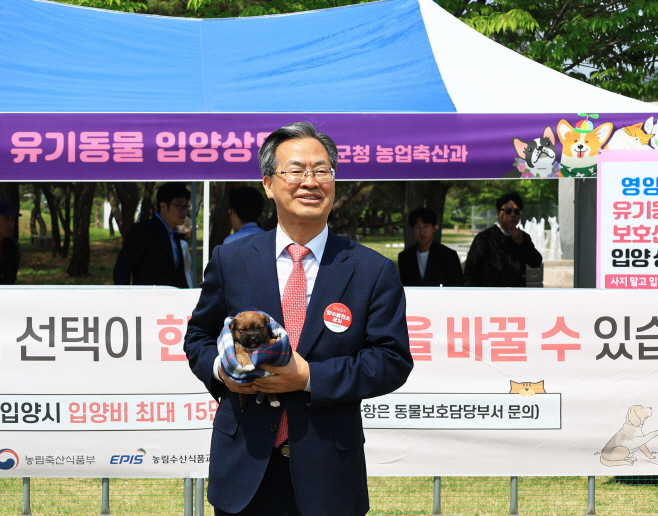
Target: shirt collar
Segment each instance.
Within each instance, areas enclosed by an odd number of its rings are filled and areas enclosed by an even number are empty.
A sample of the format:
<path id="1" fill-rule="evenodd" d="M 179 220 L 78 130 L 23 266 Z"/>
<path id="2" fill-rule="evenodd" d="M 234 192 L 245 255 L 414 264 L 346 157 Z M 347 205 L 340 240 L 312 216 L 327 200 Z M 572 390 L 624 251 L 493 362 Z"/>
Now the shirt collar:
<path id="1" fill-rule="evenodd" d="M 499 229 L 505 236 L 509 237 L 512 235 L 501 228 L 499 223 L 498 222 L 495 224 Z"/>
<path id="2" fill-rule="evenodd" d="M 325 249 L 328 236 L 328 226 L 325 225 L 324 230 L 305 245 L 311 251 L 318 262 L 321 262 L 323 254 Z M 296 243 L 285 234 L 280 225 L 277 225 L 276 233 L 275 256 L 277 260 L 285 248 L 292 243 Z"/>
<path id="3" fill-rule="evenodd" d="M 178 230 L 177 226 L 174 226 L 174 228 L 169 228 L 169 227 L 164 221 L 161 216 L 157 213 L 156 212 L 156 217 L 163 223 L 169 234 L 172 234 L 177 232 Z"/>

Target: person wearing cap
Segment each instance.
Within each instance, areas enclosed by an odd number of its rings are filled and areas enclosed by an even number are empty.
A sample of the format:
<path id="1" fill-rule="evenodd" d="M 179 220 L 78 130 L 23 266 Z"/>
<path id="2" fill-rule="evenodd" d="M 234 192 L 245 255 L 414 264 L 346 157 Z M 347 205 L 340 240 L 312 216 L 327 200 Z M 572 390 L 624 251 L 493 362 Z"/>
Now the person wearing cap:
<path id="1" fill-rule="evenodd" d="M 464 274 L 466 287 L 526 287 L 526 266 L 537 268 L 542 264 L 542 256 L 536 249 L 529 235 L 517 227 L 519 223 L 523 202 L 518 192 L 511 192 L 500 197 L 496 202 L 498 217 L 498 223 L 478 234 L 473 241 L 466 260 Z"/>
<path id="2" fill-rule="evenodd" d="M 114 267 L 114 285 L 130 285 L 132 280 L 132 285 L 151 285 L 170 286 L 180 288 L 189 288 L 185 272 L 184 258 L 177 226 L 183 224 L 191 208 L 189 201 L 192 193 L 179 183 L 167 183 L 159 187 L 156 197 L 158 212 L 150 219 L 133 225 L 126 236 Z"/>
<path id="3" fill-rule="evenodd" d="M 265 232 L 258 226 L 257 221 L 263 210 L 264 204 L 264 200 L 259 191 L 252 187 L 245 186 L 231 190 L 229 194 L 230 220 L 234 233 L 226 237 L 223 244 L 227 244 L 234 241 L 249 235 Z"/>
<path id="4" fill-rule="evenodd" d="M 19 251 L 17 246 L 12 237 L 14 227 L 17 216 L 22 216 L 19 212 L 14 209 L 10 201 L 4 199 L 0 199 L 0 284 L 5 285 L 15 285 L 19 261 Z"/>

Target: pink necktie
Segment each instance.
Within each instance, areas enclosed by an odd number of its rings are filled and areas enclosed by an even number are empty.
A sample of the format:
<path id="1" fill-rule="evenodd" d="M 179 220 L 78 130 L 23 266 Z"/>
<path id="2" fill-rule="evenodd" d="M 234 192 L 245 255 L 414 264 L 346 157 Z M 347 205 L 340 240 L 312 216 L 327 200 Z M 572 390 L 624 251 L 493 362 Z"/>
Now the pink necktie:
<path id="1" fill-rule="evenodd" d="M 284 320 L 284 324 L 292 349 L 296 351 L 304 323 L 306 312 L 306 275 L 301 261 L 311 250 L 301 245 L 291 244 L 286 248 L 293 260 L 293 269 L 287 281 L 282 298 L 282 309 Z M 284 410 L 279 426 L 275 444 L 276 448 L 288 438 L 288 429 L 287 414 Z"/>

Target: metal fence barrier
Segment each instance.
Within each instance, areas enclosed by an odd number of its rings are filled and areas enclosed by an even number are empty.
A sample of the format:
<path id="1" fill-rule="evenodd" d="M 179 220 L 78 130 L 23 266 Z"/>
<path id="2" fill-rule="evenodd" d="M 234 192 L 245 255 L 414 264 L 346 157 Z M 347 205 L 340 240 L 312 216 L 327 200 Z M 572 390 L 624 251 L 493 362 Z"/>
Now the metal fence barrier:
<path id="1" fill-rule="evenodd" d="M 370 477 L 369 485 L 372 515 L 398 515 L 487 516 L 491 515 L 514 516 L 621 516 L 658 514 L 658 476 L 636 477 L 613 477 Z M 194 516 L 213 515 L 213 510 L 205 498 L 206 479 L 144 479 L 122 478 L 112 479 L 0 478 L 0 515 L 45 516 L 60 514 L 77 515 L 124 515 L 149 514 Z"/>

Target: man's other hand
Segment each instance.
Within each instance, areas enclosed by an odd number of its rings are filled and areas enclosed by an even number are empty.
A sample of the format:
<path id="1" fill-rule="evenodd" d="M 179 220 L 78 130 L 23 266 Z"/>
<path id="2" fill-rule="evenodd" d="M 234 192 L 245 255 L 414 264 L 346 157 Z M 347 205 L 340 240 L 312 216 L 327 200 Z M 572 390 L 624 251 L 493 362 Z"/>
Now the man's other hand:
<path id="1" fill-rule="evenodd" d="M 282 393 L 303 390 L 307 387 L 310 372 L 308 362 L 303 359 L 296 351 L 293 351 L 289 363 L 283 366 L 275 366 L 268 364 L 262 364 L 259 367 L 268 372 L 274 373 L 274 375 L 261 378 L 254 381 L 253 384 L 258 391 L 269 393 Z"/>

